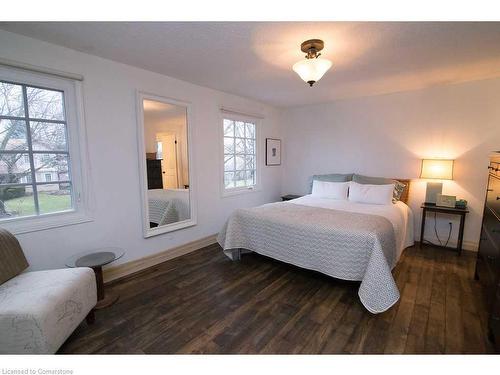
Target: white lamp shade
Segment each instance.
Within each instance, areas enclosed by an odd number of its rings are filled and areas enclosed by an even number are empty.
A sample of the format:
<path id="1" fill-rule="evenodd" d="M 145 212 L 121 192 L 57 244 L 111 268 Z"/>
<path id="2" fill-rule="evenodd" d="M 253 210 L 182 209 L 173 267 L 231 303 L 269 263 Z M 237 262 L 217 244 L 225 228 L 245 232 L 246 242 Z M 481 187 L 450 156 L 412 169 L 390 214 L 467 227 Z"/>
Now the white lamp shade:
<path id="1" fill-rule="evenodd" d="M 306 82 L 316 82 L 332 67 L 332 62 L 328 60 L 319 58 L 312 58 L 310 59 L 305 59 L 298 62 L 293 65 L 293 69 L 300 77 L 300 78 Z"/>
<path id="2" fill-rule="evenodd" d="M 453 164 L 454 160 L 436 159 L 423 159 L 420 178 L 429 179 L 453 180 Z"/>

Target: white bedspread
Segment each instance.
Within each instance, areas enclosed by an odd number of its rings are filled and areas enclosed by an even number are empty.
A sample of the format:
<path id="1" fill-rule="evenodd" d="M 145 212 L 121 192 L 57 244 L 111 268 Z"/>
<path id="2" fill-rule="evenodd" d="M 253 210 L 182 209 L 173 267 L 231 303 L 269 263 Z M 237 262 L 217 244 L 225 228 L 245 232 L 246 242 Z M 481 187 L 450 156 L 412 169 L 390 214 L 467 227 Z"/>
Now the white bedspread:
<path id="1" fill-rule="evenodd" d="M 150 222 L 162 225 L 189 219 L 190 214 L 189 201 L 189 189 L 150 189 L 148 192 L 148 205 Z"/>
<path id="2" fill-rule="evenodd" d="M 399 201 L 394 204 L 386 205 L 378 205 L 352 202 L 347 200 L 338 200 L 314 197 L 311 195 L 307 195 L 288 202 L 308 206 L 325 208 L 338 210 L 382 216 L 390 221 L 394 228 L 398 253 L 396 259 L 398 259 L 404 249 L 414 244 L 414 229 L 413 214 L 410 207 L 403 202 Z"/>
<path id="3" fill-rule="evenodd" d="M 287 202 L 272 203 L 252 208 L 235 210 L 218 236 L 218 241 L 227 256 L 233 259 L 235 249 L 245 249 L 305 268 L 318 271 L 340 279 L 361 281 L 358 293 L 362 303 L 371 313 L 381 313 L 398 301 L 400 295 L 391 271 L 396 264 L 404 248 L 413 244 L 413 230 L 411 210 L 403 202 L 387 205 L 372 205 L 305 196 L 301 198 Z"/>

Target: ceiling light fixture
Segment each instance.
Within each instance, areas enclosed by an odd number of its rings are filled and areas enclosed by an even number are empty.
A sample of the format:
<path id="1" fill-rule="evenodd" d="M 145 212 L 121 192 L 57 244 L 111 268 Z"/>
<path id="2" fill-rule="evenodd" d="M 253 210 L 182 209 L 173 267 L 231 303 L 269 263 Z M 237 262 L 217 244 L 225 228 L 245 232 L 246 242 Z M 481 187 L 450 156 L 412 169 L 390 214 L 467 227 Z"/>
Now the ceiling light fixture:
<path id="1" fill-rule="evenodd" d="M 304 59 L 294 64 L 292 68 L 300 77 L 312 87 L 314 83 L 321 79 L 326 72 L 331 68 L 332 64 L 330 60 L 319 58 L 322 53 L 317 53 L 324 48 L 324 42 L 319 39 L 312 39 L 303 42 L 301 45 L 301 51 L 307 53 L 305 61 Z"/>

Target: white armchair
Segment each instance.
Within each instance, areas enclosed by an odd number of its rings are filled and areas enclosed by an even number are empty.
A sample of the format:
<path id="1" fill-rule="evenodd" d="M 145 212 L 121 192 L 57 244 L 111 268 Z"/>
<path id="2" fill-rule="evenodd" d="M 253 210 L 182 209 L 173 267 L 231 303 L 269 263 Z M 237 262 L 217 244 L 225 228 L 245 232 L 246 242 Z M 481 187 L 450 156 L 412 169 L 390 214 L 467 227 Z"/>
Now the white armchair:
<path id="1" fill-rule="evenodd" d="M 93 270 L 88 268 L 61 269 L 20 273 L 29 266 L 18 242 L 12 234 L 0 228 L 0 354 L 16 354 L 55 353 L 86 316 L 90 322 L 94 320 L 92 310 L 97 301 L 96 282 Z"/>

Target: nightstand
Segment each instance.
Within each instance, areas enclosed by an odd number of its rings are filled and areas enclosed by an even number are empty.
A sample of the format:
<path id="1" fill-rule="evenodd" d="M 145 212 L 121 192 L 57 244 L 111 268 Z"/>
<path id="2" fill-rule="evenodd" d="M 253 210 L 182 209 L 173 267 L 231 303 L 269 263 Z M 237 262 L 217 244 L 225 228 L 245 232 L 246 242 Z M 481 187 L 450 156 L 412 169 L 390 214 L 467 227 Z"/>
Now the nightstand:
<path id="1" fill-rule="evenodd" d="M 464 229 L 465 217 L 469 210 L 465 208 L 456 208 L 436 206 L 435 204 L 425 203 L 421 204 L 422 212 L 421 230 L 420 239 L 420 247 L 424 242 L 425 226 L 426 216 L 427 212 L 434 212 L 452 215 L 460 215 L 460 222 L 457 243 L 457 247 L 455 248 L 447 246 L 437 245 L 435 246 L 437 247 L 453 249 L 460 255 L 462 251 Z"/>
<path id="2" fill-rule="evenodd" d="M 281 197 L 282 201 L 287 201 L 295 199 L 302 197 L 302 195 L 298 195 L 288 194 L 286 195 L 285 195 Z"/>

